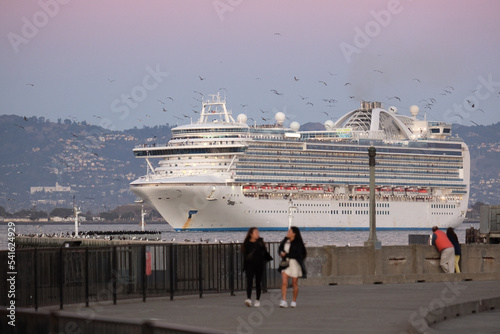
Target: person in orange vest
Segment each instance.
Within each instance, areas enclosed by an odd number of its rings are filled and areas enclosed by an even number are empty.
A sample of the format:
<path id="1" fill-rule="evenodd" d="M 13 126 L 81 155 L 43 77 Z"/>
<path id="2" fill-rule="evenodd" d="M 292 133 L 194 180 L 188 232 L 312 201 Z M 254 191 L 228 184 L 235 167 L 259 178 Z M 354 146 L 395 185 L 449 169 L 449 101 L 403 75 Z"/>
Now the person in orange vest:
<path id="1" fill-rule="evenodd" d="M 454 273 L 455 265 L 455 250 L 453 245 L 444 232 L 440 230 L 437 226 L 432 227 L 433 234 L 432 237 L 432 245 L 436 246 L 437 250 L 441 253 L 440 264 L 441 267 L 445 273 Z"/>

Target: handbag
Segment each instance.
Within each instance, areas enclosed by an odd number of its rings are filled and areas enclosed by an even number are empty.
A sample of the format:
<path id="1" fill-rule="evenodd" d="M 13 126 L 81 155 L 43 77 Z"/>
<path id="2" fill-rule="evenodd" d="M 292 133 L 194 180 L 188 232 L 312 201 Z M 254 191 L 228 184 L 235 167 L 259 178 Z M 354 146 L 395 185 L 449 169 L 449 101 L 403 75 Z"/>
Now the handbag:
<path id="1" fill-rule="evenodd" d="M 282 258 L 279 265 L 280 268 L 285 269 L 289 267 L 289 259 L 287 258 Z"/>

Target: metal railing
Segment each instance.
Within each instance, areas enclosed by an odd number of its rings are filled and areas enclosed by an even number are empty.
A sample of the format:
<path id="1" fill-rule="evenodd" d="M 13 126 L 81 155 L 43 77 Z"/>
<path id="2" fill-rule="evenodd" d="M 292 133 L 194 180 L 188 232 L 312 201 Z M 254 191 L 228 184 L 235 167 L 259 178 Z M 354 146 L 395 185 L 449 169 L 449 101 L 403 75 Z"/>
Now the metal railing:
<path id="1" fill-rule="evenodd" d="M 16 250 L 16 307 L 35 308 L 58 305 L 61 310 L 65 304 L 85 303 L 87 307 L 93 302 L 112 302 L 116 304 L 118 300 L 140 298 L 144 301 L 149 297 L 169 296 L 171 300 L 177 295 L 188 295 L 227 292 L 233 295 L 235 291 L 245 290 L 241 244 L 143 244 L 92 248 L 60 248 L 20 249 Z M 280 287 L 281 277 L 277 270 L 279 263 L 277 252 L 279 243 L 265 243 L 274 260 L 266 264 L 263 281 L 263 290 Z M 8 306 L 10 302 L 6 289 L 0 289 L 0 305 Z M 7 267 L 8 251 L 0 251 L 0 263 Z M 1 271 L 0 281 L 5 282 L 7 278 L 7 271 Z"/>

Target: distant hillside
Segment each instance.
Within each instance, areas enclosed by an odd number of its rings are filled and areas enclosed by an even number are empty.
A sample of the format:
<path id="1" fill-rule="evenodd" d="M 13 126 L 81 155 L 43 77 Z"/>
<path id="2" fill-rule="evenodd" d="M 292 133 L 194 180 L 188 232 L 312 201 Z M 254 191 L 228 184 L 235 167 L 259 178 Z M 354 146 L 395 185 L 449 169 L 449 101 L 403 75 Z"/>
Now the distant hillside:
<path id="1" fill-rule="evenodd" d="M 132 150 L 135 146 L 147 142 L 165 143 L 171 138 L 170 125 L 130 129 L 125 131 L 110 131 L 98 126 L 64 120 L 60 120 L 56 123 L 40 118 L 33 117 L 25 119 L 18 116 L 0 116 L 0 153 L 2 157 L 0 164 L 0 204 L 11 212 L 37 204 L 37 209 L 49 210 L 57 206 L 68 207 L 72 205 L 73 195 L 83 210 L 91 210 L 95 212 L 106 211 L 119 205 L 133 202 L 135 197 L 128 189 L 128 184 L 139 176 L 145 174 L 144 160 L 134 159 Z"/>
<path id="2" fill-rule="evenodd" d="M 26 119 L 12 115 L 2 115 L 0 119 L 0 176 L 0 205 L 10 212 L 30 208 L 36 203 L 36 209 L 49 211 L 56 207 L 71 207 L 74 196 L 83 210 L 97 213 L 110 210 L 117 206 L 132 203 L 136 198 L 128 189 L 128 184 L 146 171 L 145 162 L 141 159 L 135 159 L 131 150 L 137 145 L 147 142 L 167 143 L 171 136 L 171 125 L 129 129 L 124 131 L 111 131 L 98 126 L 66 120 L 51 122 L 43 118 L 31 117 Z M 470 148 L 472 161 L 471 203 L 480 201 L 491 204 L 500 204 L 500 123 L 487 126 L 454 126 L 454 133 L 463 138 Z M 305 123 L 300 129 L 308 131 L 325 129 L 321 123 Z"/>

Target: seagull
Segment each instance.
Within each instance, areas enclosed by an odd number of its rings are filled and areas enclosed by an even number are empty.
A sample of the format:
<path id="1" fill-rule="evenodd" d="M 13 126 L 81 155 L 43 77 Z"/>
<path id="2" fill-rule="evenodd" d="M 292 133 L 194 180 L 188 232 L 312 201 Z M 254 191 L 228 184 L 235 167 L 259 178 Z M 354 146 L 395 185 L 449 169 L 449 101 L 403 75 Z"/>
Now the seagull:
<path id="1" fill-rule="evenodd" d="M 306 105 L 309 105 L 314 106 L 314 104 L 310 102 L 307 102 Z"/>
<path id="2" fill-rule="evenodd" d="M 24 128 L 24 127 L 20 125 L 14 124 L 19 128 L 25 129 Z"/>
<path id="3" fill-rule="evenodd" d="M 175 100 L 171 97 L 167 97 L 167 99 L 171 99 L 169 100 L 173 101 Z"/>
<path id="4" fill-rule="evenodd" d="M 163 107 L 163 112 L 167 112 L 168 111 L 164 108 Z"/>
<path id="5" fill-rule="evenodd" d="M 192 92 L 197 93 L 201 95 L 202 96 L 204 95 L 200 92 L 198 91 L 194 91 Z"/>
<path id="6" fill-rule="evenodd" d="M 145 116 L 148 118 L 152 117 L 151 116 L 147 114 Z"/>
<path id="7" fill-rule="evenodd" d="M 451 86 L 448 86 L 444 88 L 448 88 L 448 87 L 452 89 L 453 90 L 455 89 Z"/>
<path id="8" fill-rule="evenodd" d="M 375 72 L 381 73 L 382 75 L 383 72 L 377 69 L 372 70 Z"/>
<path id="9" fill-rule="evenodd" d="M 299 93 L 299 97 L 303 100 L 310 98 L 308 97 L 302 97 Z"/>
<path id="10" fill-rule="evenodd" d="M 444 89 L 446 90 L 443 91 L 449 94 L 452 94 L 452 92 L 448 90 Z"/>
<path id="11" fill-rule="evenodd" d="M 411 80 L 418 81 L 420 83 L 422 82 L 417 78 L 415 78 Z"/>
<path id="12" fill-rule="evenodd" d="M 108 79 L 110 78 L 106 79 L 111 83 L 117 80 L 113 79 Z"/>
<path id="13" fill-rule="evenodd" d="M 263 113 L 268 113 L 268 111 L 265 111 L 261 109 L 258 109 Z"/>
<path id="14" fill-rule="evenodd" d="M 26 83 L 26 85 L 34 87 L 32 86 L 36 86 L 34 84 L 30 83 Z"/>
<path id="15" fill-rule="evenodd" d="M 328 73 L 332 76 L 338 75 L 336 73 L 332 73 L 328 71 Z"/>
<path id="16" fill-rule="evenodd" d="M 352 84 L 348 82 L 347 83 L 346 82 L 344 86 L 347 86 Z"/>
<path id="17" fill-rule="evenodd" d="M 260 118 L 264 121 L 268 121 L 270 119 L 262 117 Z"/>
<path id="18" fill-rule="evenodd" d="M 480 111 L 484 113 L 484 110 L 480 108 L 478 109 L 476 109 L 476 111 Z"/>
<path id="19" fill-rule="evenodd" d="M 323 83 L 326 87 L 327 85 L 327 83 L 323 81 L 322 82 L 321 80 L 317 82 Z"/>
<path id="20" fill-rule="evenodd" d="M 93 117 L 100 119 L 103 117 L 97 115 L 93 115 Z"/>
<path id="21" fill-rule="evenodd" d="M 201 81 L 206 79 L 206 78 L 199 76 L 198 76 L 200 80 Z"/>
<path id="22" fill-rule="evenodd" d="M 223 87 L 222 87 L 218 89 L 220 90 L 219 91 L 225 90 L 227 93 L 227 89 Z"/>
<path id="23" fill-rule="evenodd" d="M 283 93 L 279 93 L 277 90 L 273 89 L 271 90 L 269 91 L 271 91 L 275 93 L 275 94 L 281 96 L 285 94 Z"/>
<path id="24" fill-rule="evenodd" d="M 388 97 L 389 100 L 394 99 L 396 99 L 401 102 L 401 99 L 399 97 L 395 96 L 393 97 Z"/>
<path id="25" fill-rule="evenodd" d="M 461 118 L 463 121 L 463 117 L 461 115 L 457 114 L 453 114 L 453 116 L 457 116 Z"/>
<path id="26" fill-rule="evenodd" d="M 28 118 L 25 116 L 23 116 L 24 121 L 28 121 Z"/>
<path id="27" fill-rule="evenodd" d="M 96 156 L 100 156 L 95 152 L 92 153 Z"/>
<path id="28" fill-rule="evenodd" d="M 323 113 L 327 116 L 329 117 L 329 114 L 326 112 L 321 112 Z"/>
<path id="29" fill-rule="evenodd" d="M 183 114 L 183 117 L 188 118 L 190 118 L 190 116 Z"/>
<path id="30" fill-rule="evenodd" d="M 350 99 L 354 99 L 356 97 L 354 96 L 349 96 Z"/>
<path id="31" fill-rule="evenodd" d="M 157 100 L 158 102 L 164 105 L 165 103 L 162 101 L 158 99 Z"/>
<path id="32" fill-rule="evenodd" d="M 299 81 L 299 79 L 295 76 L 294 75 L 294 80 L 297 81 Z"/>
<path id="33" fill-rule="evenodd" d="M 244 108 L 249 105 L 247 104 L 239 104 Z"/>
<path id="34" fill-rule="evenodd" d="M 181 120 L 183 119 L 177 116 L 174 116 L 174 118 L 176 118 L 180 120 Z"/>
<path id="35" fill-rule="evenodd" d="M 78 139 L 78 136 L 76 134 L 72 133 L 71 133 L 73 137 L 77 137 Z"/>
<path id="36" fill-rule="evenodd" d="M 281 34 L 279 32 L 275 32 L 277 33 L 275 33 L 273 34 L 277 36 Z"/>
<path id="37" fill-rule="evenodd" d="M 471 122 L 477 126 L 478 126 L 480 125 L 475 122 L 471 120 Z"/>

